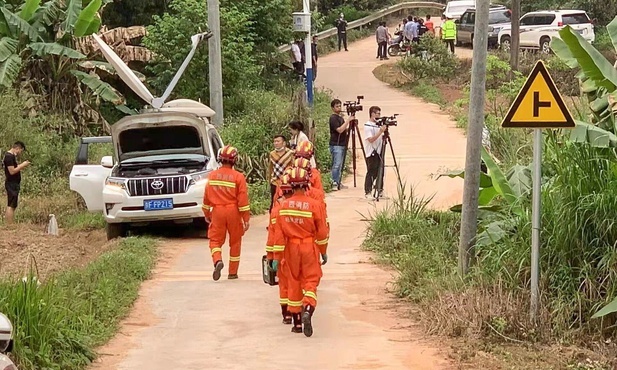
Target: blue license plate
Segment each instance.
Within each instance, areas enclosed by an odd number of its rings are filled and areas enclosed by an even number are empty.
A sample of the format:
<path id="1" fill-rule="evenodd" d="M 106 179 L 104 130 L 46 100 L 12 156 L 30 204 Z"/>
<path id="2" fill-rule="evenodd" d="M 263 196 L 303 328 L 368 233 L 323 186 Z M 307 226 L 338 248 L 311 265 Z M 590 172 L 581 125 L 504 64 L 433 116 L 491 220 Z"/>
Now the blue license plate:
<path id="1" fill-rule="evenodd" d="M 164 199 L 158 199 L 144 200 L 144 210 L 147 211 L 166 210 L 173 209 L 173 199 L 171 198 L 166 198 Z"/>

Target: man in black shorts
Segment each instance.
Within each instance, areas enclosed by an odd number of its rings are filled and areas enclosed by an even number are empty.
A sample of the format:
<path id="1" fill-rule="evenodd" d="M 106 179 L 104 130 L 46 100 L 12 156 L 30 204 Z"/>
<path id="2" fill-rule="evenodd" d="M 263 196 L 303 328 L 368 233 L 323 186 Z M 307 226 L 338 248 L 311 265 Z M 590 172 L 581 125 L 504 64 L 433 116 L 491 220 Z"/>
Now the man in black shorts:
<path id="1" fill-rule="evenodd" d="M 6 217 L 6 223 L 9 224 L 13 222 L 14 214 L 15 210 L 17 207 L 21 181 L 21 170 L 28 166 L 31 162 L 25 161 L 20 164 L 17 161 L 17 156 L 21 154 L 25 149 L 24 142 L 18 141 L 13 144 L 11 149 L 4 154 L 3 165 L 5 176 L 5 189 L 7 193 L 7 207 L 5 215 Z"/>

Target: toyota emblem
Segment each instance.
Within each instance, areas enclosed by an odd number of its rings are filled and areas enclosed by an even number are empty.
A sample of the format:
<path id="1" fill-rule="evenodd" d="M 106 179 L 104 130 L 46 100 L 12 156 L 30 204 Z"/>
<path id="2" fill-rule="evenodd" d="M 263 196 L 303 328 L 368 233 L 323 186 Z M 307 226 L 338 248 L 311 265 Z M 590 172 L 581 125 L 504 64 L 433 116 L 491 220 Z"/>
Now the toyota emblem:
<path id="1" fill-rule="evenodd" d="M 156 180 L 151 183 L 151 187 L 155 190 L 159 190 L 163 188 L 164 184 L 161 180 Z"/>

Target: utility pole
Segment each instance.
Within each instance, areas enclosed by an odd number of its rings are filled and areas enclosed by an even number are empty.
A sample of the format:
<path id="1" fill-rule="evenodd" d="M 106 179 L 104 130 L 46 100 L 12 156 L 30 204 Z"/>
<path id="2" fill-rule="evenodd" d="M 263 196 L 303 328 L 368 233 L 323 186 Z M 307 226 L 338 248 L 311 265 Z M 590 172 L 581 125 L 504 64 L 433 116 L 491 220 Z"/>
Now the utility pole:
<path id="1" fill-rule="evenodd" d="M 473 245 L 477 231 L 478 204 L 482 139 L 482 134 L 484 123 L 485 92 L 488 38 L 488 25 L 490 0 L 476 0 L 476 11 L 473 55 L 468 126 L 467 135 L 466 158 L 462 215 L 459 250 L 459 272 L 462 276 L 467 273 L 470 262 L 470 257 L 474 254 Z"/>
<path id="2" fill-rule="evenodd" d="M 514 71 L 518 71 L 519 67 L 519 58 L 520 52 L 519 48 L 520 42 L 520 0 L 512 0 L 511 7 L 511 24 L 510 61 L 511 69 Z"/>
<path id="3" fill-rule="evenodd" d="M 214 36 L 209 39 L 209 84 L 210 106 L 216 113 L 212 118 L 212 123 L 216 126 L 222 126 L 224 118 L 223 103 L 222 78 L 221 43 L 220 32 L 220 19 L 219 0 L 207 0 L 208 22 L 208 27 Z"/>
<path id="4" fill-rule="evenodd" d="M 313 75 L 312 56 L 311 23 L 311 19 L 310 0 L 303 0 L 303 13 L 308 14 L 307 20 L 308 24 L 308 30 L 304 45 L 305 49 L 306 63 L 306 76 L 307 80 L 306 84 L 307 92 L 307 99 L 310 109 L 313 105 Z"/>

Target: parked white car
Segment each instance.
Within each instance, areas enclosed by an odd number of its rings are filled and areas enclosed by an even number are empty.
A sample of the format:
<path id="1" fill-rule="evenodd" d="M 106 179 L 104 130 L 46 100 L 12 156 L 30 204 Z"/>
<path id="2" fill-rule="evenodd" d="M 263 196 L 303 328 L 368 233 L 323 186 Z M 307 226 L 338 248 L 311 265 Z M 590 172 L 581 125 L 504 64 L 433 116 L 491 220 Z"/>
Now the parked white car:
<path id="1" fill-rule="evenodd" d="M 208 173 L 219 167 L 216 156 L 223 143 L 215 127 L 204 119 L 190 113 L 176 112 L 154 112 L 125 117 L 111 126 L 111 137 L 82 138 L 76 161 L 70 174 L 70 189 L 79 193 L 84 200 L 89 211 L 102 212 L 107 223 L 107 239 L 125 236 L 131 225 L 142 225 L 160 221 L 172 221 L 176 223 L 200 222 L 204 220 L 202 208 L 203 199 Z M 88 147 L 94 143 L 113 143 L 114 155 L 103 157 L 100 164 L 88 164 Z"/>
<path id="2" fill-rule="evenodd" d="M 583 38 L 592 43 L 595 39 L 594 25 L 585 11 L 579 10 L 546 10 L 527 13 L 520 18 L 520 47 L 524 49 L 538 49 L 545 53 L 550 53 L 550 42 L 553 37 L 559 38 L 559 31 L 568 25 L 574 30 L 580 33 Z M 498 37 L 500 45 L 503 49 L 509 50 L 511 41 L 511 26 L 505 26 L 499 33 Z"/>
<path id="3" fill-rule="evenodd" d="M 444 15 L 457 21 L 465 11 L 470 8 L 475 8 L 476 0 L 452 0 L 447 3 L 444 11 Z"/>
<path id="4" fill-rule="evenodd" d="M 6 356 L 6 353 L 12 352 L 13 346 L 13 329 L 12 324 L 6 315 L 0 313 L 0 370 L 17 370 L 17 368 L 8 356 Z"/>
<path id="5" fill-rule="evenodd" d="M 210 32 L 191 36 L 192 49 L 162 97 L 154 97 L 136 75 L 102 39 L 95 34 L 92 36 L 107 60 L 131 89 L 152 107 L 138 114 L 127 116 L 110 126 L 111 137 L 82 138 L 75 164 L 70 174 L 70 189 L 80 194 L 84 200 L 89 211 L 102 212 L 107 223 L 107 239 L 125 236 L 130 226 L 162 221 L 171 221 L 178 223 L 205 222 L 202 209 L 204 192 L 209 172 L 219 167 L 216 156 L 224 144 L 216 129 L 208 120 L 216 114 L 211 108 L 199 102 L 187 99 L 179 99 L 166 102 L 200 42 L 212 36 Z M 88 145 L 104 142 L 113 143 L 113 155 L 103 157 L 99 164 L 88 164 Z"/>

